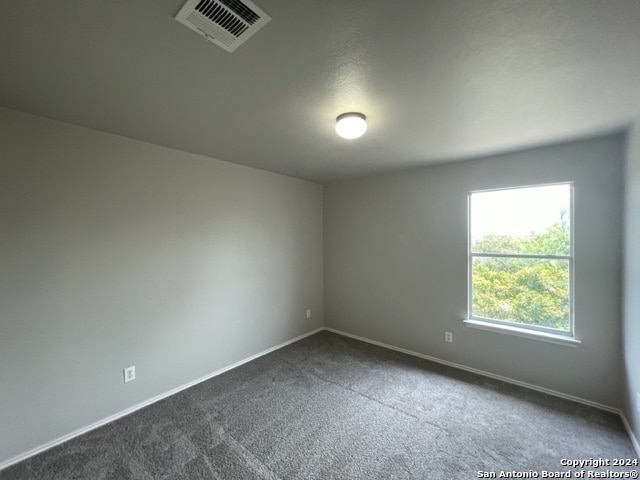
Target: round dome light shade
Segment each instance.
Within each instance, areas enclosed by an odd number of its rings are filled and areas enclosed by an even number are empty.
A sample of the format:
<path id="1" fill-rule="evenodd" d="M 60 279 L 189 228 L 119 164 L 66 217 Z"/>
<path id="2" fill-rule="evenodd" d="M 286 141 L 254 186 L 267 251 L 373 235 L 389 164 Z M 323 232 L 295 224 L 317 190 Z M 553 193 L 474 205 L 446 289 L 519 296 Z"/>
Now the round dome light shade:
<path id="1" fill-rule="evenodd" d="M 353 112 L 339 115 L 336 120 L 336 124 L 335 128 L 337 133 L 342 137 L 348 139 L 354 139 L 363 135 L 367 129 L 366 117 L 362 114 Z"/>

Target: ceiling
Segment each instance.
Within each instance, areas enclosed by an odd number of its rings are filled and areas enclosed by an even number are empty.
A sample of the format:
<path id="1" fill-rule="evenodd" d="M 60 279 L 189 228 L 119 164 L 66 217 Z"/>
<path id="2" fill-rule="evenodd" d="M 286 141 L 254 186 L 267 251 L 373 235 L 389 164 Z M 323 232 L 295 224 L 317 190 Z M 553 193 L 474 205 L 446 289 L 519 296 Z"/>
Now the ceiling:
<path id="1" fill-rule="evenodd" d="M 622 130 L 640 113 L 640 0 L 254 0 L 273 20 L 230 54 L 173 20 L 184 0 L 0 0 L 0 106 L 317 182 L 482 156 Z M 334 133 L 335 116 L 354 109 L 368 115 L 369 131 L 359 140 L 344 140 Z"/>

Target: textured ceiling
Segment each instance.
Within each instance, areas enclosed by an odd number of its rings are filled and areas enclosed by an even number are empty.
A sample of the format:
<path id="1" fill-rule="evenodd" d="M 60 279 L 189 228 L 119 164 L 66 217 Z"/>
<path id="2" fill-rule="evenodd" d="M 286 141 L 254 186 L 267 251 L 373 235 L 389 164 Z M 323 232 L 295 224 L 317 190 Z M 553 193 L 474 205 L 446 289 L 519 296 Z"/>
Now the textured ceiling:
<path id="1" fill-rule="evenodd" d="M 10 108 L 245 165 L 321 182 L 370 173 L 468 158 L 621 130 L 640 113 L 640 0 L 254 0 L 273 20 L 232 54 L 208 42 L 173 19 L 184 0 L 0 0 L 0 106 Z M 363 138 L 349 141 L 339 138 L 333 130 L 336 115 L 353 109 L 367 114 L 370 129 Z"/>

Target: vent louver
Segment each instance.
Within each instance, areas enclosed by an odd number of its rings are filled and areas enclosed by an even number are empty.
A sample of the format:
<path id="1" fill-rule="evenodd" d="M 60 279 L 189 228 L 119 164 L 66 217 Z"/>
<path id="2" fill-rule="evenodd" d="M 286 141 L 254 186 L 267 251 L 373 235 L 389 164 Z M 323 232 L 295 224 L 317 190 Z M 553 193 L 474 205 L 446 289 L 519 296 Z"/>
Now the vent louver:
<path id="1" fill-rule="evenodd" d="M 175 19 L 189 28 L 227 51 L 232 52 L 272 19 L 267 14 L 250 1 L 246 0 L 188 0 L 176 16 Z"/>

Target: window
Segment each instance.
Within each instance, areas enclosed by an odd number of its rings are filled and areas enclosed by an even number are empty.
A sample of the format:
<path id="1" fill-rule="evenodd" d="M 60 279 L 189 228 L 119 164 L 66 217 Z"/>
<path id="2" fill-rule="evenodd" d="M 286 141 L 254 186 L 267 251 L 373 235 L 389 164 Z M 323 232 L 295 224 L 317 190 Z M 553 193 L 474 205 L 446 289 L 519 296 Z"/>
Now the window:
<path id="1" fill-rule="evenodd" d="M 469 193 L 469 244 L 468 275 L 469 309 L 467 322 L 476 326 L 545 339 L 573 342 L 573 227 L 572 208 L 573 188 L 571 183 L 522 187 Z"/>

